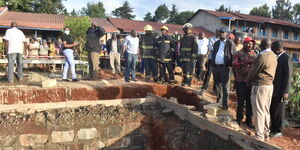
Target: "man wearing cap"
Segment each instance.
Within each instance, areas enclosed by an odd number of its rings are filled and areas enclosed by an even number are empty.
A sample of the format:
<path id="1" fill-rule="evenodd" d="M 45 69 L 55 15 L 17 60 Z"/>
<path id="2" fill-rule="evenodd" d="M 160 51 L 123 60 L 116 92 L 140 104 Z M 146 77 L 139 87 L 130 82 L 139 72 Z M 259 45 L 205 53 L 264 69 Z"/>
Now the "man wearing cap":
<path id="1" fill-rule="evenodd" d="M 251 98 L 250 100 L 251 94 L 251 86 L 247 84 L 246 78 L 251 69 L 252 65 L 253 64 L 256 57 L 256 53 L 254 52 L 252 48 L 252 44 L 255 44 L 255 41 L 250 37 L 246 37 L 243 42 L 243 46 L 242 50 L 235 52 L 233 58 L 233 62 L 232 67 L 234 74 L 235 79 L 235 83 L 237 98 L 236 120 L 239 126 L 243 118 L 243 112 L 245 101 L 246 103 L 246 118 L 245 122 L 249 127 L 253 128 L 252 121 L 252 115 Z"/>
<path id="2" fill-rule="evenodd" d="M 123 55 L 125 55 L 125 81 L 128 82 L 129 82 L 130 76 L 132 77 L 132 81 L 137 81 L 135 72 L 136 64 L 138 59 L 139 53 L 139 39 L 135 30 L 132 30 L 129 35 L 125 38 L 123 46 Z"/>
<path id="3" fill-rule="evenodd" d="M 212 54 L 212 61 L 213 65 L 212 69 L 214 80 L 216 87 L 217 102 L 219 102 L 222 104 L 221 108 L 224 109 L 228 109 L 228 104 L 227 104 L 229 89 L 229 84 L 230 68 L 228 68 L 232 65 L 232 61 L 233 55 L 235 51 L 235 45 L 232 40 L 228 40 L 226 39 L 227 35 L 227 28 L 223 27 L 219 29 L 220 37 L 220 39 L 214 43 Z"/>
<path id="4" fill-rule="evenodd" d="M 91 80 L 95 80 L 98 78 L 99 60 L 99 55 L 101 48 L 99 40 L 103 36 L 105 32 L 103 28 L 102 27 L 98 27 L 94 24 L 92 24 L 92 26 L 88 28 L 87 32 L 87 38 L 86 45 L 85 45 L 88 52 L 89 71 L 89 77 Z"/>
<path id="5" fill-rule="evenodd" d="M 184 80 L 182 84 L 184 86 L 191 86 L 191 83 L 193 71 L 193 62 L 196 57 L 196 55 L 198 51 L 198 46 L 196 38 L 192 35 L 192 24 L 188 23 L 186 23 L 183 27 L 184 35 L 180 40 L 180 54 L 182 65 Z"/>
<path id="6" fill-rule="evenodd" d="M 162 35 L 157 39 L 155 46 L 155 51 L 159 65 L 160 74 L 159 79 L 161 83 L 168 82 L 172 84 L 173 83 L 175 83 L 174 76 L 174 74 L 172 66 L 172 58 L 174 57 L 175 53 L 175 46 L 176 48 L 175 42 L 170 35 L 166 34 L 168 33 L 168 27 L 164 26 L 161 27 L 161 31 Z M 166 75 L 166 69 L 168 70 L 169 78 Z"/>
<path id="7" fill-rule="evenodd" d="M 153 30 L 151 25 L 146 25 L 144 28 L 145 32 L 146 32 L 140 39 L 140 45 L 139 43 L 140 49 L 140 53 L 142 60 L 144 64 L 145 72 L 146 76 L 146 80 L 147 82 L 150 81 L 150 76 L 152 72 L 152 75 L 155 83 L 156 82 L 158 81 L 157 72 L 157 65 L 154 56 L 154 46 L 156 39 L 154 35 L 152 34 L 152 30 Z"/>

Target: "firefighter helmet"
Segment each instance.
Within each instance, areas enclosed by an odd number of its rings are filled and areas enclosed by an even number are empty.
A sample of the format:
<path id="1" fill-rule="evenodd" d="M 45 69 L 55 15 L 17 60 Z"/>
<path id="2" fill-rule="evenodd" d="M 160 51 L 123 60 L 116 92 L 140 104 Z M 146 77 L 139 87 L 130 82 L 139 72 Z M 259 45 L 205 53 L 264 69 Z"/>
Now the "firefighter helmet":
<path id="1" fill-rule="evenodd" d="M 167 26 L 163 26 L 159 29 L 161 30 L 165 30 L 168 31 L 168 27 Z"/>
<path id="2" fill-rule="evenodd" d="M 144 28 L 145 31 L 152 31 L 153 29 L 151 25 L 147 24 Z"/>

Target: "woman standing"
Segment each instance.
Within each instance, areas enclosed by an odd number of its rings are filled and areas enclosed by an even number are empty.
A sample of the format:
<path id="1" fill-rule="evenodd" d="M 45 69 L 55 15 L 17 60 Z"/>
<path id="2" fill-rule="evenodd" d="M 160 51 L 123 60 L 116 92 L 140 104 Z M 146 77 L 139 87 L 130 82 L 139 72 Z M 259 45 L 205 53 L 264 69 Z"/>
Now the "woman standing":
<path id="1" fill-rule="evenodd" d="M 65 57 L 65 63 L 63 73 L 63 81 L 70 81 L 67 79 L 67 75 L 69 67 L 71 68 L 72 77 L 72 81 L 75 82 L 79 81 L 76 76 L 75 67 L 75 63 L 73 54 L 74 52 L 74 47 L 79 45 L 79 42 L 75 41 L 75 43 L 73 39 L 69 34 L 70 34 L 70 30 L 67 26 L 64 30 L 64 35 L 62 36 L 63 48 L 63 54 Z"/>

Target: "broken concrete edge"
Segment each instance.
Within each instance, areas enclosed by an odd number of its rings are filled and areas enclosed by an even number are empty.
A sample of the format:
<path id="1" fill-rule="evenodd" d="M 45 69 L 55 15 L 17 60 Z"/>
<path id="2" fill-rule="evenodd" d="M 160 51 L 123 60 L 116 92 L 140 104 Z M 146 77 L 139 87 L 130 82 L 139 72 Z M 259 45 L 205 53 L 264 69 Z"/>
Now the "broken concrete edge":
<path id="1" fill-rule="evenodd" d="M 281 148 L 255 139 L 253 137 L 246 135 L 243 134 L 221 125 L 210 121 L 190 111 L 185 107 L 180 104 L 176 103 L 174 103 L 168 100 L 155 95 L 151 93 L 147 93 L 149 94 L 147 95 L 157 99 L 157 102 L 164 106 L 164 107 L 172 109 L 175 114 L 182 120 L 186 120 L 203 130 L 207 130 L 219 136 L 224 139 L 228 140 L 232 140 L 244 149 L 251 150 L 263 149 L 270 150 L 281 150 Z"/>
<path id="2" fill-rule="evenodd" d="M 30 113 L 34 113 L 36 111 L 40 111 L 52 109 L 65 108 L 72 108 L 84 106 L 93 106 L 97 105 L 114 106 L 121 106 L 127 104 L 135 104 L 152 103 L 156 103 L 156 98 L 151 97 L 148 97 L 144 98 L 132 98 L 124 99 L 104 100 L 83 100 L 85 101 L 80 100 L 76 101 L 76 100 L 61 102 L 42 103 L 22 104 L 5 104 L 0 105 L 0 112 L 5 112 L 14 110 L 19 111 Z"/>

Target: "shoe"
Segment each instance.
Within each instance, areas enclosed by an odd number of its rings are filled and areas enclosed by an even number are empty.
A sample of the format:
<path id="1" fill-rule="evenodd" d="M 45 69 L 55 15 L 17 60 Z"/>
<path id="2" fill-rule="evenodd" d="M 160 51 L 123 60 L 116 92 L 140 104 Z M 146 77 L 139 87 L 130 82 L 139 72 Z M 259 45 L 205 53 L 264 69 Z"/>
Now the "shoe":
<path id="1" fill-rule="evenodd" d="M 241 121 L 236 121 L 239 126 L 241 125 Z"/>
<path id="2" fill-rule="evenodd" d="M 246 123 L 246 124 L 249 128 L 254 129 L 256 127 L 252 124 L 250 124 Z"/>
<path id="3" fill-rule="evenodd" d="M 125 82 L 131 82 L 127 79 L 125 79 Z"/>
<path id="4" fill-rule="evenodd" d="M 72 79 L 72 82 L 78 82 L 80 80 L 76 79 Z"/>
<path id="5" fill-rule="evenodd" d="M 64 79 L 61 81 L 68 82 L 70 81 L 68 79 Z"/>
<path id="6" fill-rule="evenodd" d="M 278 133 L 272 133 L 270 134 L 271 138 L 275 138 L 282 137 L 283 136 L 281 132 L 276 132 Z"/>
<path id="7" fill-rule="evenodd" d="M 265 134 L 264 137 L 265 135 L 265 140 L 269 140 L 270 138 L 269 134 Z"/>
<path id="8" fill-rule="evenodd" d="M 260 141 L 264 142 L 264 138 L 260 137 L 257 135 L 256 134 L 253 138 Z"/>

